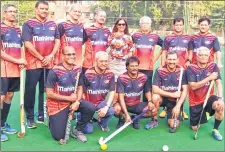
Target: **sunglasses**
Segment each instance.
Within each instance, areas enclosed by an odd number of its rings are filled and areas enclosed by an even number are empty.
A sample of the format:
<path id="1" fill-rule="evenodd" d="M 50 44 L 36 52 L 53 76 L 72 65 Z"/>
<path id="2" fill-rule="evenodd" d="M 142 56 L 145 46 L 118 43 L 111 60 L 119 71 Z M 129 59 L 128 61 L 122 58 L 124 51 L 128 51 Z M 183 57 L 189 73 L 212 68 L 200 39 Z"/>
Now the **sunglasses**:
<path id="1" fill-rule="evenodd" d="M 125 23 L 119 24 L 121 23 L 116 24 L 119 26 L 125 26 L 126 24 Z"/>
<path id="2" fill-rule="evenodd" d="M 70 57 L 71 56 L 75 56 L 77 54 L 73 53 L 69 53 L 67 54 L 63 54 L 69 56 Z"/>

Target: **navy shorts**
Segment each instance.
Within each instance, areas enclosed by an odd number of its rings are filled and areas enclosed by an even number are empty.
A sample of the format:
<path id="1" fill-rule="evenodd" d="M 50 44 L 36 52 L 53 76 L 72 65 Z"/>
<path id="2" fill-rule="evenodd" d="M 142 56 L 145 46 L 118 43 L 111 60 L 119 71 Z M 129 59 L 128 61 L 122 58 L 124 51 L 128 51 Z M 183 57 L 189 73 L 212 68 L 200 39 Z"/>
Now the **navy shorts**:
<path id="1" fill-rule="evenodd" d="M 167 98 L 168 97 L 163 97 L 162 100 L 162 102 L 160 106 L 163 107 L 167 107 L 167 119 L 172 119 L 172 111 L 173 109 L 176 105 L 176 101 L 172 101 Z M 181 106 L 180 112 L 181 111 L 183 107 Z M 177 118 L 180 120 L 181 118 L 182 117 Z"/>
<path id="2" fill-rule="evenodd" d="M 1 95 L 6 95 L 7 92 L 15 92 L 19 91 L 20 87 L 20 79 L 19 77 L 13 78 L 1 77 Z"/>
<path id="3" fill-rule="evenodd" d="M 195 106 L 191 106 L 189 110 L 190 110 L 190 125 L 193 126 L 197 126 L 199 122 L 201 113 L 203 109 L 203 103 Z M 202 124 L 207 122 L 206 113 L 207 111 L 210 115 L 211 116 L 215 114 L 215 110 L 212 107 L 213 103 L 218 100 L 218 97 L 214 95 L 213 95 L 209 97 L 205 108 L 204 107 L 204 112 L 203 112 L 201 121 L 200 123 Z"/>
<path id="4" fill-rule="evenodd" d="M 141 114 L 142 113 L 144 108 L 148 105 L 148 102 L 142 102 L 140 103 L 139 103 L 133 106 L 127 106 L 128 113 L 129 112 L 136 114 Z"/>

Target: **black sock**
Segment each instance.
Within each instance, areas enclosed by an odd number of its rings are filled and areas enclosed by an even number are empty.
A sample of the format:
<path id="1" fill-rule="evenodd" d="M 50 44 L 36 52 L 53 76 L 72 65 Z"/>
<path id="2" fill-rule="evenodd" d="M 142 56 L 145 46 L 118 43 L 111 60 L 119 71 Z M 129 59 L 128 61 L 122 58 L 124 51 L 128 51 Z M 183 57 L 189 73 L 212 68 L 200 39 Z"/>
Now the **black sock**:
<path id="1" fill-rule="evenodd" d="M 0 109 L 1 111 L 0 110 L 1 116 L 1 127 L 5 126 L 2 124 L 4 124 L 3 119 L 4 115 L 3 117 L 3 109 Z"/>
<path id="2" fill-rule="evenodd" d="M 5 102 L 3 103 L 2 116 L 3 114 L 1 121 L 2 125 L 1 123 L 1 126 L 5 126 L 4 125 L 7 119 L 8 115 L 11 105 L 11 103 L 9 104 Z"/>
<path id="3" fill-rule="evenodd" d="M 220 120 L 215 119 L 214 125 L 214 129 L 218 130 L 219 126 L 222 121 Z"/>

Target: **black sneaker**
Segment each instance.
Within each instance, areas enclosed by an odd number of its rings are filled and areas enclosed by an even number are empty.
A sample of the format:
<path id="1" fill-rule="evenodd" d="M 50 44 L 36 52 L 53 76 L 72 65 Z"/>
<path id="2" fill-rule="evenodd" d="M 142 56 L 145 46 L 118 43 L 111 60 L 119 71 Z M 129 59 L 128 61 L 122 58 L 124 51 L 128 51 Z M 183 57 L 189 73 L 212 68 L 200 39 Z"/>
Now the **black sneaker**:
<path id="1" fill-rule="evenodd" d="M 38 128 L 37 127 L 33 119 L 27 119 L 27 128 L 32 129 Z"/>
<path id="2" fill-rule="evenodd" d="M 124 119 L 120 119 L 120 117 L 116 126 L 117 130 L 118 129 L 124 125 L 125 121 Z"/>
<path id="3" fill-rule="evenodd" d="M 139 120 L 135 120 L 134 122 L 133 120 L 132 126 L 133 128 L 139 130 L 140 129 L 140 125 Z M 131 119 L 134 119 L 135 115 L 133 115 L 132 114 Z"/>
<path id="4" fill-rule="evenodd" d="M 37 121 L 36 122 L 40 124 L 44 124 L 44 116 L 38 116 Z"/>

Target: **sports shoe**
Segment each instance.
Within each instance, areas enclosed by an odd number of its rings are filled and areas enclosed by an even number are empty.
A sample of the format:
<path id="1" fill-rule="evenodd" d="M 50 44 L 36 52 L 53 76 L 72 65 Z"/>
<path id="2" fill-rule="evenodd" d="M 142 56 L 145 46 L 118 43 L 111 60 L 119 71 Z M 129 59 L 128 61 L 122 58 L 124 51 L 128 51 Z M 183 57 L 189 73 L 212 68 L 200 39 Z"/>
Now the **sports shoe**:
<path id="1" fill-rule="evenodd" d="M 1 131 L 1 142 L 7 141 L 8 139 L 8 137 L 6 135 L 6 133 L 5 135 L 3 131 Z"/>
<path id="2" fill-rule="evenodd" d="M 211 118 L 209 112 L 206 112 L 206 115 L 207 121 Z"/>
<path id="3" fill-rule="evenodd" d="M 134 122 L 133 120 L 132 126 L 133 128 L 139 130 L 140 129 L 140 125 L 139 120 L 135 120 Z M 134 119 L 135 115 L 133 115 L 132 114 L 131 119 Z"/>
<path id="4" fill-rule="evenodd" d="M 188 119 L 188 115 L 183 111 L 183 118 L 187 120 Z"/>
<path id="5" fill-rule="evenodd" d="M 104 127 L 103 126 L 101 123 L 101 121 L 102 120 L 98 119 L 98 123 L 99 127 L 103 130 L 101 131 L 107 132 L 111 131 L 110 130 L 108 126 Z"/>
<path id="6" fill-rule="evenodd" d="M 166 109 L 163 109 L 159 115 L 160 118 L 165 118 L 167 114 L 167 113 Z"/>
<path id="7" fill-rule="evenodd" d="M 178 128 L 170 128 L 169 126 L 169 132 L 171 133 L 175 133 L 177 129 Z"/>
<path id="8" fill-rule="evenodd" d="M 11 128 L 9 124 L 5 123 L 5 124 L 2 128 L 1 126 L 1 130 L 5 133 L 9 134 L 13 134 L 17 133 L 17 130 L 12 128 Z"/>
<path id="9" fill-rule="evenodd" d="M 38 128 L 37 127 L 33 119 L 27 119 L 27 128 L 32 129 Z"/>
<path id="10" fill-rule="evenodd" d="M 213 138 L 218 141 L 224 140 L 223 139 L 223 137 L 222 136 L 217 129 L 213 129 L 212 134 Z"/>
<path id="11" fill-rule="evenodd" d="M 83 142 L 87 142 L 87 138 L 86 137 L 83 133 L 84 132 L 78 131 L 78 130 L 74 128 L 71 133 L 71 135 L 72 137 L 77 139 L 78 141 Z"/>
<path id="12" fill-rule="evenodd" d="M 146 129 L 151 129 L 158 126 L 158 121 L 156 120 L 152 120 L 147 124 L 145 126 Z"/>
<path id="13" fill-rule="evenodd" d="M 38 116 L 36 123 L 43 124 L 44 124 L 44 116 Z"/>
<path id="14" fill-rule="evenodd" d="M 124 119 L 120 119 L 120 117 L 116 126 L 117 130 L 118 129 L 122 126 L 124 125 L 125 121 Z"/>

